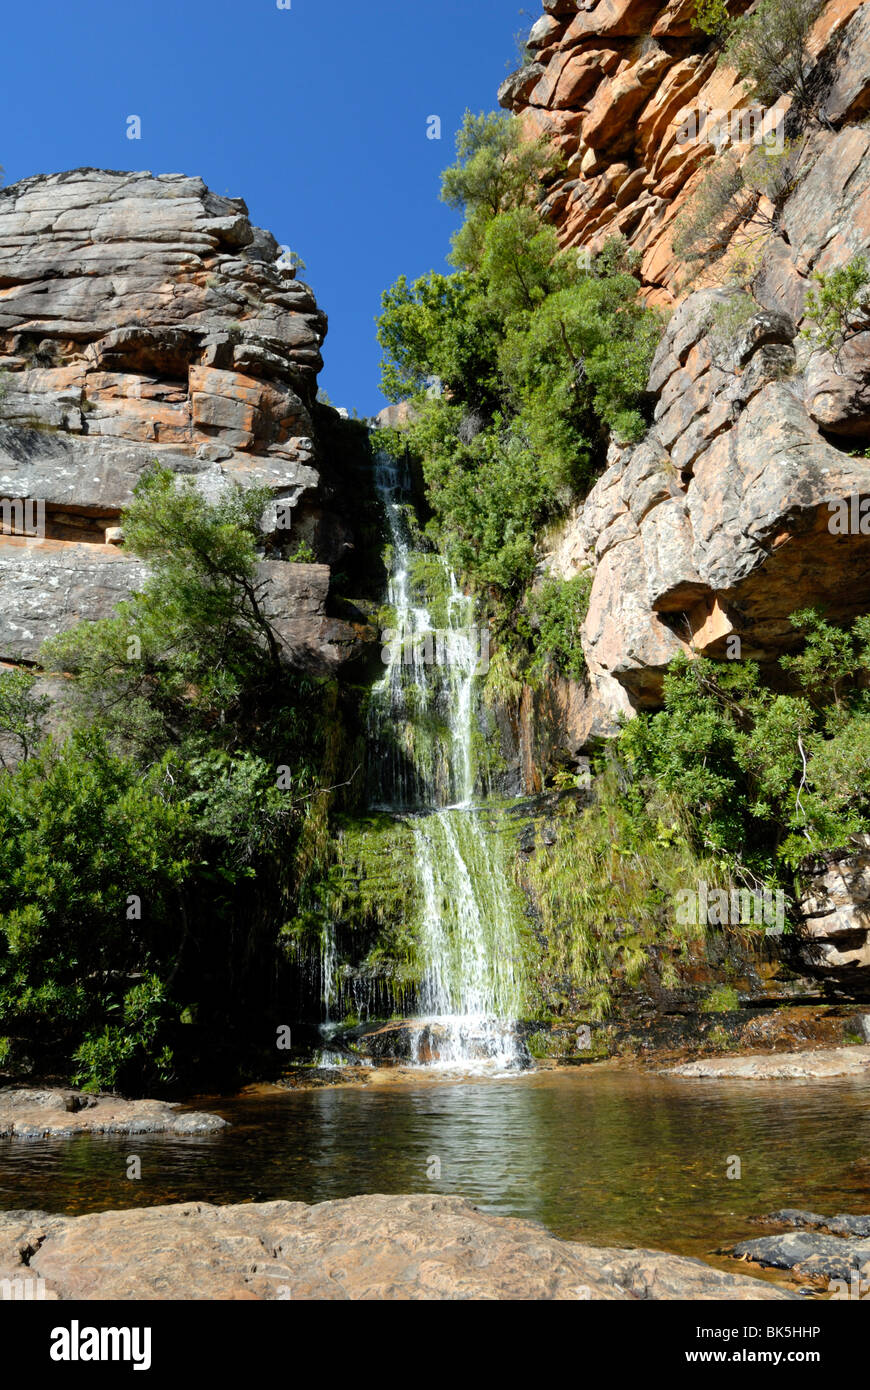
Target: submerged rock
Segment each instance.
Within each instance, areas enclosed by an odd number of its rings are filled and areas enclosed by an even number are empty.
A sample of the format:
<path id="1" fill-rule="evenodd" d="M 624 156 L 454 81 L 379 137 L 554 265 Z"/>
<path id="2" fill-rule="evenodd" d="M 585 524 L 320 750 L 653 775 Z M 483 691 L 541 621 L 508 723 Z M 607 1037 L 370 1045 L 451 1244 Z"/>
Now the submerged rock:
<path id="1" fill-rule="evenodd" d="M 870 1215 L 860 1215 L 838 1214 L 832 1217 L 788 1208 L 773 1212 L 759 1219 L 764 1224 L 784 1225 L 807 1230 L 819 1230 L 838 1236 L 870 1237 Z"/>
<path id="2" fill-rule="evenodd" d="M 216 1115 L 195 1111 L 181 1112 L 180 1104 L 153 1100 L 129 1100 L 107 1095 L 94 1096 L 77 1092 L 10 1089 L 0 1090 L 0 1138 L 33 1139 L 70 1136 L 83 1133 L 204 1135 L 218 1132 L 228 1127 L 228 1122 Z"/>
<path id="3" fill-rule="evenodd" d="M 534 1222 L 491 1215 L 459 1197 L 370 1195 L 309 1206 L 291 1201 L 218 1207 L 197 1203 L 99 1213 L 71 1218 L 24 1211 L 0 1213 L 0 1279 L 19 1277 L 26 1262 L 28 1277 L 45 1280 L 46 1296 L 63 1299 L 430 1300 L 708 1300 L 775 1300 L 794 1297 L 761 1280 L 720 1271 L 696 1260 L 655 1251 L 599 1248 L 558 1239 Z"/>

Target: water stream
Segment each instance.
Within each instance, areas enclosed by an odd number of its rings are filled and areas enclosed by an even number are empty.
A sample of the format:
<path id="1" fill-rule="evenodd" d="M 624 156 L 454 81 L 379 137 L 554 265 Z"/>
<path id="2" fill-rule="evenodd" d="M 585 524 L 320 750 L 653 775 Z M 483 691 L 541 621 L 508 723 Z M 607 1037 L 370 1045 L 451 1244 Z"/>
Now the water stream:
<path id="1" fill-rule="evenodd" d="M 389 604 L 394 623 L 385 644 L 385 674 L 372 693 L 369 731 L 372 770 L 369 796 L 374 807 L 408 819 L 414 836 L 416 874 L 421 892 L 420 941 L 424 967 L 420 1009 L 412 1042 L 413 1059 L 432 1061 L 442 1065 L 477 1064 L 511 1068 L 527 1061 L 514 1024 L 521 1012 L 520 943 L 498 841 L 484 828 L 475 799 L 481 793 L 475 750 L 480 679 L 488 657 L 488 634 L 476 628 L 473 601 L 461 591 L 443 559 L 414 544 L 415 522 L 408 483 L 401 467 L 383 455 L 376 460 L 375 483 L 385 511 L 390 540 Z"/>

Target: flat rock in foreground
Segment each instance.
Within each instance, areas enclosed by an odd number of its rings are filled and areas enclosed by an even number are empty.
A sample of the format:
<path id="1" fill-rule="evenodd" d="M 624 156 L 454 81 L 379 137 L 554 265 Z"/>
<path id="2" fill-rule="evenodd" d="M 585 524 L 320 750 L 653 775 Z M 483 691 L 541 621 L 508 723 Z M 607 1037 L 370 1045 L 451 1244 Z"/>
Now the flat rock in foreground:
<path id="1" fill-rule="evenodd" d="M 108 1095 L 94 1096 L 70 1090 L 29 1090 L 9 1088 L 0 1091 L 0 1138 L 33 1139 L 70 1136 L 83 1133 L 136 1134 L 160 1133 L 198 1135 L 214 1133 L 227 1128 L 227 1122 L 218 1116 L 199 1112 L 180 1112 L 179 1104 L 154 1100 L 130 1100 Z"/>
<path id="2" fill-rule="evenodd" d="M 870 1046 L 863 1045 L 803 1052 L 707 1058 L 689 1062 L 668 1070 L 665 1075 L 714 1079 L 736 1078 L 749 1080 L 762 1079 L 818 1079 L 843 1076 L 870 1076 Z"/>
<path id="3" fill-rule="evenodd" d="M 313 1205 L 288 1202 L 220 1206 L 198 1203 L 100 1213 L 70 1218 L 23 1211 L 0 1213 L 0 1279 L 44 1279 L 46 1297 L 63 1299 L 306 1300 L 748 1300 L 792 1297 L 763 1281 L 722 1272 L 696 1260 L 653 1251 L 597 1248 L 557 1239 L 534 1222 L 489 1215 L 460 1197 L 371 1195 Z"/>

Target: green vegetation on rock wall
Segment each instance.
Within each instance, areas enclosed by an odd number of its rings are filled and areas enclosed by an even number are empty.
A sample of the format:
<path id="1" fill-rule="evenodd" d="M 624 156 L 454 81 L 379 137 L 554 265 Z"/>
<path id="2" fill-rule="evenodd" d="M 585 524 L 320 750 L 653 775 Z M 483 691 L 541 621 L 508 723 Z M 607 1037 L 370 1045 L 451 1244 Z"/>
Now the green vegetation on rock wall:
<path id="1" fill-rule="evenodd" d="M 858 618 L 850 632 L 834 626 L 812 609 L 793 614 L 791 621 L 804 637 L 801 651 L 780 661 L 790 688 L 784 692 L 751 661 L 676 660 L 665 679 L 663 711 L 639 715 L 624 729 L 619 748 L 635 773 L 638 797 L 649 796 L 654 787 L 679 798 L 691 825 L 694 843 L 761 881 L 775 882 L 810 852 L 844 846 L 852 834 L 870 830 L 870 695 L 865 685 L 870 666 L 870 617 Z"/>

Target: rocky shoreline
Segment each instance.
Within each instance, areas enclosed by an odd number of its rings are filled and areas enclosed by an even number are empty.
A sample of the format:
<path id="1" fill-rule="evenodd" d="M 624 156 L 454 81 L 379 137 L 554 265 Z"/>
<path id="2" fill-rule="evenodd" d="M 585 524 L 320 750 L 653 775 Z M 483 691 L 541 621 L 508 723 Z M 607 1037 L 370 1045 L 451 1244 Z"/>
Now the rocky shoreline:
<path id="1" fill-rule="evenodd" d="M 218 1116 L 195 1111 L 184 1111 L 180 1103 L 145 1099 L 129 1100 L 109 1095 L 94 1096 L 71 1090 L 34 1090 L 8 1088 L 0 1091 L 0 1139 L 9 1138 L 32 1140 L 72 1136 L 85 1133 L 128 1135 L 154 1134 L 203 1135 L 218 1133 L 228 1127 L 228 1122 Z"/>
<path id="2" fill-rule="evenodd" d="M 870 1045 L 857 1045 L 804 1051 L 724 1057 L 700 1058 L 666 1070 L 663 1075 L 703 1079 L 785 1080 L 793 1079 L 816 1080 L 838 1077 L 870 1077 Z"/>
<path id="3" fill-rule="evenodd" d="M 149 1099 L 127 1099 L 113 1095 L 93 1095 L 68 1088 L 23 1089 L 11 1086 L 0 1090 L 0 1139 L 32 1140 L 68 1137 L 84 1134 L 212 1135 L 229 1128 L 229 1122 L 215 1114 L 185 1108 L 183 1103 Z M 812 1047 L 797 1050 L 696 1056 L 679 1062 L 667 1048 L 648 1056 L 586 1057 L 579 1063 L 573 1059 L 535 1059 L 533 1071 L 572 1070 L 579 1064 L 605 1070 L 638 1071 L 684 1079 L 765 1081 L 778 1080 L 820 1081 L 845 1077 L 870 1078 L 870 1045 Z M 348 1055 L 345 1064 L 332 1066 L 293 1065 L 279 1076 L 243 1086 L 241 1094 L 349 1087 L 379 1089 L 411 1084 L 415 1086 L 455 1083 L 458 1074 L 479 1082 L 489 1079 L 504 1080 L 506 1072 L 465 1071 L 461 1068 L 419 1068 L 393 1058 L 377 1063 Z"/>
<path id="4" fill-rule="evenodd" d="M 226 1206 L 195 1203 L 65 1217 L 27 1211 L 0 1212 L 0 1281 L 35 1281 L 41 1297 L 62 1300 L 427 1300 L 610 1301 L 659 1300 L 784 1300 L 795 1296 L 760 1279 L 721 1271 L 696 1260 L 656 1251 L 600 1248 L 555 1238 L 538 1223 L 488 1214 L 461 1197 L 370 1195 L 312 1205 L 284 1201 Z"/>

